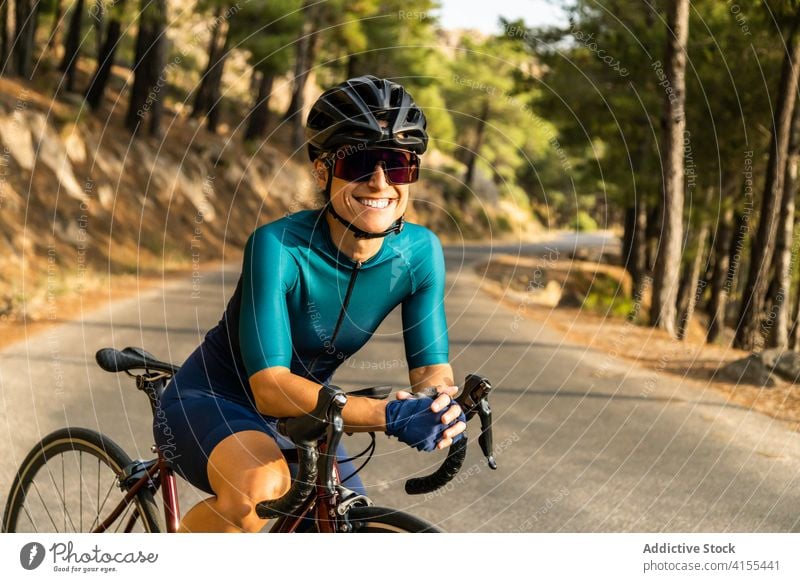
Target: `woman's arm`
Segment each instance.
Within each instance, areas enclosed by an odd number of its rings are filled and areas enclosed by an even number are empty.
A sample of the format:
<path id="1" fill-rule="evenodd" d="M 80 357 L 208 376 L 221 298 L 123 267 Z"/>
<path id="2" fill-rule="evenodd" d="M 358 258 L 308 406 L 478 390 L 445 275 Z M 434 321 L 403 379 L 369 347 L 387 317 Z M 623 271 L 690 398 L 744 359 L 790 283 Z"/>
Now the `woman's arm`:
<path id="1" fill-rule="evenodd" d="M 275 417 L 297 417 L 314 410 L 321 385 L 294 374 L 287 367 L 275 366 L 261 370 L 250 377 L 250 383 L 258 411 L 262 414 Z M 349 396 L 343 411 L 343 417 L 346 432 L 386 431 L 386 402 L 364 397 Z"/>
<path id="2" fill-rule="evenodd" d="M 276 366 L 261 370 L 249 378 L 258 411 L 263 414 L 275 417 L 296 417 L 310 412 L 316 405 L 320 385 L 292 373 L 288 368 Z M 386 401 L 350 396 L 343 410 L 344 429 L 348 432 L 386 432 Z M 450 396 L 440 396 L 431 403 L 431 411 L 436 412 L 449 408 L 442 418 L 442 423 L 447 425 L 456 420 L 461 411 L 457 405 L 450 406 Z M 452 371 L 448 372 L 450 366 L 445 364 L 428 367 L 430 379 L 443 378 L 440 391 L 449 394 L 458 388 L 447 384 L 448 380 L 452 383 Z M 466 428 L 464 423 L 458 423 L 444 432 L 437 448 L 442 449 L 452 444 L 452 439 Z M 398 392 L 397 397 L 401 401 L 409 398 L 410 394 L 406 392 Z M 422 375 L 424 369 L 418 368 L 410 372 Z M 423 383 L 420 388 L 436 384 Z"/>
<path id="3" fill-rule="evenodd" d="M 418 392 L 427 387 L 436 387 L 438 392 L 447 394 L 453 398 L 456 394 L 459 388 L 455 386 L 454 377 L 454 373 L 450 364 L 435 364 L 416 368 L 409 370 L 409 380 L 413 392 Z"/>

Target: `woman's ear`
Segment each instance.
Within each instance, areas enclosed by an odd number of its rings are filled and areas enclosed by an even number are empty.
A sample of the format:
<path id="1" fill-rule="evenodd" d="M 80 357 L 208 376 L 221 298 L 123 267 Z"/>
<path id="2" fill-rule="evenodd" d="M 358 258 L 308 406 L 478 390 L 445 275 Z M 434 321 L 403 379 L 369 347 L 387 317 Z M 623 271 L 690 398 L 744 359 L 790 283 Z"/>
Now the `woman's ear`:
<path id="1" fill-rule="evenodd" d="M 324 190 L 327 184 L 328 171 L 328 167 L 321 158 L 317 158 L 313 163 L 314 167 L 313 174 L 319 189 Z"/>

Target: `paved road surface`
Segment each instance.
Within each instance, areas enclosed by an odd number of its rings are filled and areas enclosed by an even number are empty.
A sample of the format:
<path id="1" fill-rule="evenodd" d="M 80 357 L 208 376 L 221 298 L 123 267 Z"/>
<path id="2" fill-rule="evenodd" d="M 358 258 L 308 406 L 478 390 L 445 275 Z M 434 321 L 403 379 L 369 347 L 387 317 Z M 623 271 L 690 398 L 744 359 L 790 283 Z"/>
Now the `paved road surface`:
<path id="1" fill-rule="evenodd" d="M 534 322 L 520 319 L 516 308 L 502 305 L 482 292 L 471 264 L 493 251 L 545 256 L 550 252 L 543 244 L 499 247 L 475 246 L 447 249 L 448 282 L 447 305 L 452 361 L 459 378 L 472 371 L 486 374 L 497 388 L 492 399 L 499 469 L 494 473 L 485 466 L 475 442 L 455 486 L 428 498 L 411 498 L 401 491 L 404 478 L 433 469 L 442 456 L 420 454 L 380 435 L 377 455 L 363 474 L 375 502 L 407 509 L 451 531 L 782 531 L 800 531 L 800 437 L 776 421 L 726 402 L 717 392 L 683 386 L 679 379 L 660 375 L 564 341 L 558 334 Z M 84 320 L 67 323 L 0 352 L 0 429 L 4 442 L 0 470 L 0 500 L 4 504 L 10 480 L 23 455 L 43 435 L 66 424 L 100 428 L 135 456 L 148 457 L 151 440 L 149 406 L 127 376 L 107 374 L 95 366 L 93 356 L 98 347 L 140 345 L 164 359 L 179 362 L 191 352 L 220 315 L 239 277 L 237 264 L 204 276 L 201 281 L 182 280 L 85 314 Z M 343 387 L 407 383 L 398 313 L 392 313 L 368 346 L 337 373 L 336 382 Z M 559 238 L 545 245 L 565 255 L 571 248 L 611 244 L 603 235 Z M 198 493 L 182 482 L 181 499 L 184 510 L 198 499 Z M 353 437 L 351 450 L 358 450 L 359 437 Z"/>

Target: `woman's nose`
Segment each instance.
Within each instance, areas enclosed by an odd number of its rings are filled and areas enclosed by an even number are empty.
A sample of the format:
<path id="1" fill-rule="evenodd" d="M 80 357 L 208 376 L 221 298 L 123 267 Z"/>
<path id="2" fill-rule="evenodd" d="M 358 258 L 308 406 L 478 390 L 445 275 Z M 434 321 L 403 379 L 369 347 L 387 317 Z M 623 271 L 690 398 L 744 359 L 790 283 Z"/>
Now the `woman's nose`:
<path id="1" fill-rule="evenodd" d="M 384 170 L 383 165 L 380 163 L 376 165 L 368 183 L 370 187 L 376 190 L 381 190 L 387 187 L 388 183 Z"/>

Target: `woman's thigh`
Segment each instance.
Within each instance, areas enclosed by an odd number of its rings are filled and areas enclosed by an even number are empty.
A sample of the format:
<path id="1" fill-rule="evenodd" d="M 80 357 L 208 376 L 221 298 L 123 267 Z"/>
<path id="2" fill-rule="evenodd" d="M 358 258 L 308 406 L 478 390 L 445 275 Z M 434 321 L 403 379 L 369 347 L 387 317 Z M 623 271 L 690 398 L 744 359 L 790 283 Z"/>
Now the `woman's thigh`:
<path id="1" fill-rule="evenodd" d="M 194 486 L 210 494 L 218 494 L 210 480 L 212 468 L 209 461 L 217 447 L 226 440 L 226 446 L 214 457 L 218 462 L 214 465 L 225 471 L 227 467 L 222 452 L 232 447 L 233 458 L 246 464 L 265 458 L 269 463 L 283 449 L 295 448 L 289 440 L 278 433 L 275 419 L 263 417 L 256 411 L 225 399 L 208 395 L 196 395 L 189 397 L 172 400 L 170 404 L 159 411 L 154 422 L 154 434 L 156 442 L 163 455 L 171 460 L 176 471 Z M 358 474 L 345 481 L 344 485 L 361 494 L 367 494 Z M 341 478 L 345 478 L 356 470 L 352 462 L 340 463 Z M 254 432 L 264 434 L 262 438 L 251 436 L 244 440 L 235 436 L 245 432 Z M 341 443 L 336 454 L 340 461 L 348 456 Z M 290 464 L 290 472 L 293 477 L 297 472 L 297 464 Z M 247 446 L 254 446 L 255 450 L 248 450 Z M 225 484 L 224 478 L 218 483 Z"/>
<path id="2" fill-rule="evenodd" d="M 279 457 L 283 461 L 273 423 L 253 410 L 228 400 L 212 396 L 178 399 L 159 412 L 154 423 L 154 434 L 158 447 L 171 462 L 176 471 L 194 486 L 210 494 L 218 494 L 210 480 L 213 469 L 215 475 L 225 471 L 229 468 L 220 452 L 213 454 L 222 443 L 227 443 L 220 451 L 229 453 L 234 464 L 242 463 L 245 468 L 263 461 L 268 463 Z M 244 433 L 257 433 L 246 437 L 236 436 Z M 209 468 L 211 459 L 218 469 Z"/>

